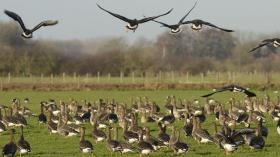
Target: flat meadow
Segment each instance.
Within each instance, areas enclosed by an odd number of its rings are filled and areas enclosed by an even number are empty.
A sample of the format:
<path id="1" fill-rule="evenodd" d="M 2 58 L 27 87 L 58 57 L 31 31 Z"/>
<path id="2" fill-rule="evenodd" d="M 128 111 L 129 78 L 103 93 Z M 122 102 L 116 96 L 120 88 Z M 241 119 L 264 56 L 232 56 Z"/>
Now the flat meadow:
<path id="1" fill-rule="evenodd" d="M 58 103 L 60 99 L 67 102 L 72 98 L 81 103 L 85 100 L 93 102 L 101 98 L 115 99 L 117 102 L 130 104 L 131 98 L 147 96 L 150 101 L 154 101 L 161 106 L 161 112 L 165 112 L 164 103 L 167 96 L 173 95 L 179 98 L 190 100 L 199 99 L 201 105 L 205 105 L 205 99 L 200 97 L 202 95 L 211 91 L 209 90 L 96 90 L 98 91 L 54 92 L 25 91 L 19 92 L 0 92 L 0 104 L 10 105 L 13 98 L 18 98 L 22 100 L 25 98 L 29 98 L 30 102 L 24 106 L 31 109 L 34 113 L 38 114 L 40 110 L 40 101 L 51 99 L 55 99 Z M 24 129 L 25 139 L 32 145 L 32 152 L 29 156 L 52 157 L 92 156 L 89 154 L 82 154 L 79 150 L 79 137 L 64 137 L 55 134 L 50 135 L 45 125 L 38 124 L 36 117 L 28 117 L 28 126 Z M 276 129 L 276 124 L 272 121 L 270 116 L 266 115 L 266 121 L 265 125 L 269 130 L 269 134 L 266 140 L 266 146 L 261 150 L 251 150 L 247 145 L 239 146 L 238 150 L 227 156 L 236 157 L 276 157 L 280 156 L 280 135 L 277 134 Z M 190 137 L 186 137 L 183 133 L 182 127 L 185 123 L 182 121 L 176 121 L 175 124 L 181 131 L 181 141 L 188 143 L 190 149 L 186 156 L 194 156 L 201 157 L 205 156 L 210 157 L 219 157 L 226 156 L 225 152 L 221 150 L 214 144 L 199 144 Z M 83 124 L 86 128 L 86 139 L 90 140 L 94 146 L 94 156 L 98 157 L 103 156 L 111 156 L 106 147 L 106 142 L 96 144 L 91 136 L 92 126 L 89 124 Z M 241 100 L 244 96 L 243 94 L 226 92 L 212 96 L 216 99 L 224 103 L 232 97 Z M 214 134 L 214 128 L 213 124 L 214 120 L 214 116 L 207 116 L 206 122 L 202 124 L 203 128 L 208 129 L 211 134 Z M 174 153 L 169 149 L 163 149 L 160 151 L 153 152 L 150 156 L 155 157 L 170 156 Z M 9 132 L 5 132 L 0 135 L 0 147 L 2 148 L 9 140 Z M 157 124 L 153 123 L 141 124 L 139 121 L 140 126 L 148 126 L 152 131 L 152 135 L 156 136 L 158 132 Z M 258 96 L 263 97 L 265 93 L 270 95 L 273 101 L 276 101 L 277 94 L 273 93 L 273 91 L 261 92 L 256 91 Z M 140 155 L 136 153 L 127 154 L 113 153 L 113 156 L 122 156 L 135 157 Z M 16 128 L 16 140 L 19 140 L 19 128 Z M 119 130 L 119 139 L 123 140 L 121 132 Z M 170 129 L 168 129 L 168 133 L 170 133 Z"/>

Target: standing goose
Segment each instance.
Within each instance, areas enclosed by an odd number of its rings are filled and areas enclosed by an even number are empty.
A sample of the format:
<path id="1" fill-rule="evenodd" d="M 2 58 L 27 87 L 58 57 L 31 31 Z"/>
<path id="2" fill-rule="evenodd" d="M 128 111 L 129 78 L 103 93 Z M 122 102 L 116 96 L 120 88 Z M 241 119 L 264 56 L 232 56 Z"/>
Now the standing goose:
<path id="1" fill-rule="evenodd" d="M 92 135 L 96 142 L 96 143 L 102 141 L 104 141 L 107 137 L 105 133 L 101 130 L 97 129 L 97 127 L 96 120 L 93 125 L 93 128 Z"/>
<path id="2" fill-rule="evenodd" d="M 47 125 L 48 129 L 51 135 L 52 133 L 56 133 L 59 131 L 57 129 L 58 125 L 59 124 L 57 124 L 52 121 L 52 117 L 53 115 L 51 111 L 49 111 L 49 115 Z"/>
<path id="3" fill-rule="evenodd" d="M 129 143 L 128 143 L 124 141 L 119 141 L 121 149 L 121 153 L 124 153 L 122 154 L 127 153 L 134 152 L 133 148 L 134 149 Z M 120 128 L 116 127 L 115 128 L 115 138 L 118 142 L 118 137 L 119 133 L 118 135 L 118 129 Z"/>
<path id="4" fill-rule="evenodd" d="M 186 114 L 185 117 L 185 126 L 184 124 L 183 129 L 184 131 L 186 136 L 191 136 L 192 134 L 193 127 L 193 123 L 191 122 L 192 118 L 190 121 L 189 116 L 189 114 Z"/>
<path id="5" fill-rule="evenodd" d="M 23 126 L 21 126 L 21 136 L 17 144 L 18 150 L 20 154 L 21 157 L 21 154 L 26 154 L 31 152 L 31 147 L 29 143 L 24 139 L 23 130 Z"/>
<path id="6" fill-rule="evenodd" d="M 4 13 L 19 23 L 23 31 L 22 36 L 22 37 L 27 38 L 32 38 L 33 36 L 33 32 L 34 32 L 40 28 L 44 26 L 50 26 L 55 25 L 59 22 L 58 21 L 50 20 L 43 21 L 34 27 L 35 28 L 30 29 L 26 28 L 23 21 L 20 16 L 13 12 L 6 10 L 5 9 Z"/>
<path id="7" fill-rule="evenodd" d="M 16 121 L 16 124 L 15 125 L 19 127 L 22 126 L 26 127 L 27 125 L 27 121 L 23 115 L 19 114 L 18 109 L 17 111 L 17 107 L 15 110 L 15 114 L 13 116 Z"/>
<path id="8" fill-rule="evenodd" d="M 117 114 L 115 114 L 113 105 L 110 110 L 110 113 L 108 115 L 108 119 L 109 123 L 117 123 L 118 122 L 118 118 Z"/>
<path id="9" fill-rule="evenodd" d="M 276 48 L 280 46 L 280 39 L 278 38 L 275 38 L 271 39 L 266 39 L 262 41 L 259 45 L 251 49 L 248 53 L 252 52 L 260 48 L 265 46 L 272 45 Z"/>
<path id="10" fill-rule="evenodd" d="M 169 115 L 167 115 L 161 118 L 160 121 L 161 123 L 166 125 L 171 124 L 175 122 L 175 117 L 173 113 L 174 109 L 174 105 L 173 108 L 171 110 L 171 114 Z"/>
<path id="11" fill-rule="evenodd" d="M 17 147 L 17 146 L 14 141 L 14 136 L 15 130 L 13 129 L 10 130 L 10 135 L 11 137 L 10 142 L 3 147 L 2 153 L 3 157 L 9 157 L 7 156 L 14 157 L 16 155 Z"/>
<path id="12" fill-rule="evenodd" d="M 170 33 L 173 34 L 180 33 L 182 30 L 180 27 L 183 23 L 185 19 L 195 7 L 197 3 L 198 2 L 196 2 L 189 12 L 184 16 L 183 16 L 177 24 L 170 25 L 156 20 L 153 20 L 153 21 L 158 23 L 162 25 L 162 27 L 166 27 L 170 29 Z"/>
<path id="13" fill-rule="evenodd" d="M 159 128 L 158 139 L 161 141 L 167 146 L 169 145 L 170 136 L 166 133 L 166 126 L 162 124 L 159 122 L 158 124 Z"/>
<path id="14" fill-rule="evenodd" d="M 109 11 L 103 8 L 99 5 L 97 4 L 98 7 L 102 10 L 119 19 L 128 23 L 126 27 L 126 29 L 132 30 L 134 33 L 138 27 L 138 25 L 149 21 L 153 20 L 162 16 L 164 16 L 170 13 L 173 9 L 172 9 L 165 13 L 157 16 L 150 17 L 146 17 L 142 19 L 139 20 L 135 19 L 129 19 L 123 16 Z"/>
<path id="15" fill-rule="evenodd" d="M 93 153 L 93 147 L 92 143 L 84 138 L 85 136 L 85 129 L 86 128 L 82 127 L 80 129 L 81 136 L 80 139 L 79 148 L 82 153 Z"/>
<path id="16" fill-rule="evenodd" d="M 5 115 L 2 120 L 2 121 L 7 127 L 11 127 L 15 126 L 17 122 L 15 118 L 13 117 L 12 113 L 12 111 L 13 113 L 12 108 L 9 107 L 8 109 L 10 110 L 9 115 L 8 114 L 6 109 L 4 108 Z"/>
<path id="17" fill-rule="evenodd" d="M 2 121 L 2 120 L 1 107 L 0 110 L 0 133 L 6 131 L 6 127 Z"/>
<path id="18" fill-rule="evenodd" d="M 39 116 L 38 117 L 38 121 L 40 124 L 45 123 L 47 122 L 47 118 L 45 114 L 44 113 L 44 107 L 42 103 L 40 107 L 41 107 L 41 112 Z"/>
<path id="19" fill-rule="evenodd" d="M 280 119 L 277 123 L 277 132 L 280 136 Z"/>
<path id="20" fill-rule="evenodd" d="M 123 135 L 125 140 L 129 143 L 134 143 L 138 141 L 139 139 L 139 137 L 137 133 L 133 132 L 128 130 L 127 123 L 125 120 L 124 124 Z"/>
<path id="21" fill-rule="evenodd" d="M 107 147 L 111 153 L 112 156 L 112 152 L 115 152 L 122 151 L 122 148 L 120 142 L 116 140 L 112 140 L 111 137 L 111 129 L 113 128 L 109 127 L 108 128 L 108 134 L 107 143 Z"/>
<path id="22" fill-rule="evenodd" d="M 214 142 L 214 139 L 210 136 L 209 132 L 205 129 L 202 129 L 199 122 L 199 124 L 196 123 L 198 123 L 196 119 L 193 119 L 193 128 L 192 135 L 196 141 L 197 140 L 200 143 L 205 143 Z"/>
<path id="23" fill-rule="evenodd" d="M 199 19 L 196 19 L 194 20 L 183 22 L 183 24 L 191 24 L 191 26 L 192 30 L 197 31 L 201 30 L 203 26 L 204 25 L 212 27 L 226 32 L 235 32 L 232 30 L 222 28 L 210 23 Z"/>
<path id="24" fill-rule="evenodd" d="M 261 129 L 262 125 L 262 121 L 261 119 L 256 130 L 255 134 L 249 134 L 245 135 L 245 139 L 247 144 L 248 144 L 251 149 L 262 149 L 265 145 L 265 141 L 263 137 L 262 138 L 262 133 Z"/>
<path id="25" fill-rule="evenodd" d="M 144 155 L 148 155 L 154 150 L 152 145 L 149 143 L 144 141 L 143 138 L 143 130 L 140 130 L 139 137 L 138 149 L 140 152 L 140 156 Z"/>
<path id="26" fill-rule="evenodd" d="M 154 150 L 157 150 L 164 147 L 166 146 L 163 144 L 164 143 L 155 138 L 151 136 L 150 131 L 151 130 L 147 127 L 143 128 L 145 129 L 146 135 L 146 140 L 144 140 L 152 145 Z"/>
<path id="27" fill-rule="evenodd" d="M 178 136 L 175 143 L 172 145 L 171 146 L 174 152 L 174 154 L 178 154 L 177 155 L 179 154 L 186 153 L 189 149 L 188 145 L 186 143 L 182 142 L 180 142 L 180 131 L 178 131 Z"/>

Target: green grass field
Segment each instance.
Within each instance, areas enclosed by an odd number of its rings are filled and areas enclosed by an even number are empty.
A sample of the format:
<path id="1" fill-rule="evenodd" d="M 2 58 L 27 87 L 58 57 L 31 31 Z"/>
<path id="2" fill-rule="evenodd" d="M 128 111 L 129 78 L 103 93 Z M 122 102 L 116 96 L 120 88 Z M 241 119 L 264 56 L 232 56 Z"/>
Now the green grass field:
<path id="1" fill-rule="evenodd" d="M 113 98 L 120 102 L 125 102 L 129 103 L 131 97 L 142 96 L 148 96 L 152 100 L 163 106 L 166 96 L 175 95 L 176 97 L 191 100 L 197 98 L 201 99 L 204 105 L 204 101 L 199 96 L 208 92 L 207 90 L 173 90 L 151 91 L 101 91 L 79 92 L 0 92 L 0 103 L 8 105 L 11 101 L 12 98 L 17 97 L 21 99 L 28 97 L 31 103 L 27 106 L 37 114 L 39 111 L 39 102 L 47 99 L 52 98 L 58 101 L 61 100 L 68 101 L 71 97 L 80 101 L 85 99 L 91 101 L 95 101 L 99 98 Z M 86 154 L 82 155 L 79 151 L 78 147 L 79 141 L 79 137 L 64 138 L 58 135 L 50 135 L 44 125 L 39 125 L 36 118 L 33 117 L 28 119 L 29 126 L 25 130 L 25 138 L 31 145 L 33 150 L 30 156 L 51 157 L 91 156 Z M 228 156 L 235 157 L 276 157 L 280 156 L 280 135 L 277 134 L 275 125 L 267 115 L 267 123 L 265 124 L 269 129 L 269 135 L 266 141 L 266 145 L 264 149 L 258 151 L 250 150 L 248 146 L 245 145 L 238 148 L 238 150 Z M 189 143 L 190 150 L 187 155 L 190 156 L 196 156 L 219 157 L 225 156 L 225 153 L 213 144 L 199 144 L 191 138 L 187 138 L 182 134 L 182 141 Z M 109 154 L 104 143 L 95 144 L 91 136 L 92 127 L 87 124 L 86 127 L 86 139 L 88 139 L 94 144 L 94 156 L 100 157 L 103 156 L 109 156 Z M 160 156 L 172 156 L 172 151 L 168 149 L 164 149 L 153 153 L 149 156 L 159 157 Z M 203 126 L 203 127 L 208 129 L 212 135 L 214 129 L 212 123 L 215 117 L 209 116 Z M 232 93 L 222 93 L 213 97 L 218 100 L 224 102 L 232 96 Z M 6 132 L 0 135 L 0 147 L 2 148 L 9 140 L 9 134 Z M 156 129 L 152 134 L 155 135 L 157 134 L 157 128 L 155 124 L 145 124 L 152 129 Z M 178 128 L 182 128 L 184 122 L 178 122 L 177 120 L 176 124 Z M 135 153 L 124 155 L 125 156 L 139 156 L 139 153 Z M 242 98 L 243 94 L 235 94 L 235 98 Z M 274 99 L 276 95 L 271 92 L 268 92 Z M 17 128 L 16 140 L 20 139 Z M 122 156 L 121 154 L 117 153 L 112 156 Z M 263 96 L 264 93 L 257 92 L 258 95 Z M 123 137 L 119 136 L 119 140 Z"/>

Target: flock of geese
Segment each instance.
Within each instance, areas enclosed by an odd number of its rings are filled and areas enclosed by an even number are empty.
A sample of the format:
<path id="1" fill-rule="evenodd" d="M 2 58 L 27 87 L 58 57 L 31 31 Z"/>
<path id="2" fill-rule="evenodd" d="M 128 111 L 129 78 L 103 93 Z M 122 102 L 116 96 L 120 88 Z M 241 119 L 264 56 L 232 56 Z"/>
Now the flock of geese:
<path id="1" fill-rule="evenodd" d="M 96 144 L 100 142 L 106 142 L 109 152 L 134 153 L 138 152 L 141 155 L 147 155 L 155 151 L 163 149 L 170 149 L 176 154 L 180 154 L 188 152 L 190 146 L 186 142 L 181 140 L 181 130 L 187 136 L 191 137 L 199 143 L 215 143 L 221 149 L 228 153 L 233 152 L 241 145 L 245 144 L 254 149 L 262 149 L 265 145 L 265 140 L 268 135 L 268 129 L 264 126 L 266 119 L 271 117 L 276 124 L 277 131 L 280 135 L 280 98 L 275 102 L 271 101 L 269 96 L 262 99 L 256 98 L 256 94 L 242 87 L 231 85 L 216 90 L 212 93 L 201 96 L 206 98 L 218 92 L 228 91 L 245 93 L 247 96 L 243 101 L 230 100 L 228 110 L 225 105 L 209 97 L 204 107 L 198 100 L 190 101 L 178 99 L 173 96 L 167 97 L 164 112 L 158 103 L 152 102 L 147 98 L 140 98 L 131 101 L 129 105 L 119 103 L 114 100 L 100 100 L 92 104 L 88 102 L 81 104 L 74 100 L 67 102 L 60 101 L 59 104 L 54 100 L 43 101 L 40 103 L 41 107 L 41 113 L 37 115 L 33 113 L 17 99 L 14 99 L 11 106 L 0 105 L 0 133 L 10 130 L 10 141 L 3 147 L 2 156 L 15 156 L 18 150 L 20 155 L 30 153 L 32 149 L 30 144 L 24 137 L 24 130 L 28 125 L 27 117 L 38 117 L 38 122 L 44 124 L 51 134 L 57 134 L 70 137 L 80 135 L 79 148 L 82 153 L 94 153 L 94 148 L 89 139 L 85 139 L 85 123 L 90 123 L 92 127 L 91 131 L 92 137 Z M 233 30 L 222 28 L 208 22 L 198 19 L 186 21 L 185 20 L 198 3 L 196 2 L 192 8 L 175 24 L 168 24 L 156 19 L 171 13 L 173 9 L 159 15 L 147 17 L 145 16 L 141 19 L 130 19 L 124 16 L 117 14 L 105 9 L 97 4 L 97 7 L 116 18 L 128 23 L 126 28 L 135 32 L 139 25 L 147 22 L 152 21 L 170 29 L 171 34 L 177 34 L 182 31 L 181 26 L 191 24 L 191 28 L 195 31 L 199 31 L 205 26 L 211 27 L 226 32 L 233 32 Z M 52 26 L 58 24 L 58 20 L 50 20 L 42 21 L 32 29 L 28 29 L 19 15 L 11 11 L 5 10 L 4 13 L 19 23 L 23 31 L 22 37 L 27 38 L 32 38 L 35 31 L 44 26 Z M 264 46 L 271 45 L 275 47 L 280 46 L 280 38 L 265 39 L 257 46 L 248 52 L 252 52 Z M 203 124 L 210 115 L 214 115 L 216 121 L 214 122 L 215 130 L 214 134 L 210 134 L 207 129 L 203 128 Z M 150 127 L 142 127 L 139 122 L 143 124 L 148 123 L 155 124 L 158 128 L 158 132 L 157 136 L 152 136 Z M 14 136 L 16 126 L 21 129 L 20 139 L 16 142 Z M 184 127 L 175 127 L 173 124 L 177 121 L 184 121 Z M 120 129 L 122 133 L 122 138 L 118 137 Z M 171 130 L 171 134 L 167 134 L 167 130 Z M 27 98 L 24 102 L 28 102 Z"/>
<path id="2" fill-rule="evenodd" d="M 203 26 L 207 26 L 213 28 L 218 29 L 225 32 L 234 32 L 233 30 L 222 28 L 215 25 L 209 22 L 199 19 L 190 20 L 186 21 L 185 20 L 187 17 L 195 7 L 198 3 L 196 1 L 194 5 L 187 13 L 187 14 L 182 17 L 178 23 L 174 24 L 167 24 L 167 23 L 156 20 L 157 19 L 163 16 L 165 16 L 171 13 L 173 9 L 173 8 L 168 11 L 165 13 L 159 15 L 147 17 L 145 16 L 141 19 L 132 19 L 116 13 L 114 13 L 106 9 L 105 9 L 98 4 L 97 3 L 97 7 L 106 12 L 114 17 L 119 19 L 125 22 L 127 22 L 126 29 L 135 32 L 139 25 L 150 21 L 161 24 L 162 27 L 165 27 L 170 29 L 170 33 L 173 34 L 177 34 L 181 32 L 182 30 L 181 26 L 191 24 L 191 29 L 195 31 L 199 31 L 202 30 Z M 22 19 L 19 15 L 14 12 L 5 9 L 4 13 L 8 16 L 14 20 L 18 22 L 23 31 L 21 35 L 25 38 L 31 38 L 33 37 L 33 33 L 40 28 L 46 26 L 52 26 L 58 24 L 58 20 L 46 20 L 41 22 L 33 28 L 31 29 L 26 28 L 26 27 Z M 249 53 L 254 51 L 262 47 L 270 45 L 274 46 L 276 48 L 280 46 L 280 39 L 278 38 L 274 38 L 270 39 L 267 39 L 263 40 L 260 44 L 250 50 Z"/>
<path id="3" fill-rule="evenodd" d="M 58 105 L 55 100 L 42 101 L 40 104 L 41 110 L 40 114 L 34 114 L 25 105 L 21 104 L 19 99 L 14 99 L 11 106 L 0 105 L 0 133 L 10 130 L 10 141 L 3 148 L 3 156 L 15 156 L 17 151 L 21 154 L 31 153 L 31 147 L 28 141 L 24 137 L 23 128 L 28 126 L 27 117 L 37 117 L 40 124 L 44 124 L 49 131 L 50 135 L 55 134 L 66 137 L 71 137 L 80 135 L 79 148 L 82 153 L 94 153 L 94 145 L 101 142 L 106 143 L 107 148 L 111 154 L 115 152 L 128 153 L 138 153 L 142 156 L 163 149 L 169 149 L 176 155 L 188 152 L 190 146 L 186 142 L 181 140 L 181 131 L 186 136 L 191 137 L 199 143 L 211 143 L 215 144 L 221 149 L 228 153 L 234 152 L 241 145 L 247 145 L 252 149 L 262 149 L 265 145 L 265 141 L 269 131 L 264 125 L 268 118 L 272 118 L 275 123 L 277 132 L 280 136 L 280 95 L 276 101 L 272 101 L 269 96 L 261 99 L 255 97 L 254 93 L 235 85 L 230 85 L 217 90 L 217 92 L 228 91 L 245 93 L 247 96 L 244 100 L 238 101 L 233 98 L 228 101 L 229 108 L 226 110 L 226 104 L 221 103 L 211 98 L 207 98 L 204 106 L 197 100 L 190 101 L 179 99 L 174 96 L 168 96 L 162 109 L 159 104 L 151 101 L 147 97 L 132 99 L 129 105 L 117 102 L 113 99 L 107 100 L 100 99 L 94 103 L 86 102 L 82 104 L 73 99 L 68 102 L 60 101 Z M 203 123 L 208 119 L 215 117 L 214 124 L 215 128 L 215 132 L 211 133 L 203 127 Z M 85 124 L 91 124 L 91 130 L 92 139 L 85 139 Z M 158 131 L 157 136 L 152 136 L 151 132 L 151 128 L 147 127 L 147 123 L 156 125 L 159 128 L 152 131 Z M 16 142 L 14 136 L 16 126 L 21 127 L 21 133 L 20 139 Z M 175 122 L 183 122 L 185 126 L 179 126 L 175 127 Z M 117 137 L 122 134 L 121 138 Z M 167 133 L 171 131 L 171 135 Z M 94 140 L 94 144 L 90 143 Z M 144 125 L 141 126 L 139 122 Z"/>

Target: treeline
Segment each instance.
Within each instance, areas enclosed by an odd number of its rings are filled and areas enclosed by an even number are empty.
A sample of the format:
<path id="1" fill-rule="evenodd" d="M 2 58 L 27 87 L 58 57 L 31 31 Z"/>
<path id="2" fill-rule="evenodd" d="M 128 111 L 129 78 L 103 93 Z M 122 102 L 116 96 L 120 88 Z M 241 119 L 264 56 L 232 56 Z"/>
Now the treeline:
<path id="1" fill-rule="evenodd" d="M 189 72 L 193 74 L 210 71 L 258 71 L 262 72 L 275 71 L 280 71 L 280 59 L 274 47 L 270 47 L 261 49 L 252 54 L 248 54 L 247 51 L 263 39 L 255 35 L 247 38 L 246 34 L 237 33 L 233 34 L 214 30 L 206 30 L 199 33 L 186 29 L 178 35 L 172 35 L 167 32 L 160 34 L 155 41 L 140 38 L 132 43 L 121 37 L 97 39 L 89 41 L 85 41 L 71 40 L 67 41 L 27 40 L 21 38 L 19 29 L 17 25 L 10 23 L 0 23 L 0 74 L 5 76 L 8 72 L 17 75 L 61 74 L 62 73 L 71 74 L 75 72 L 82 75 L 88 73 L 95 74 L 98 72 L 106 76 L 109 72 L 112 76 L 119 75 L 121 71 L 126 75 L 130 75 L 133 71 L 135 75 L 144 75 L 147 73 L 155 73 L 169 71 L 181 72 L 184 73 Z"/>

